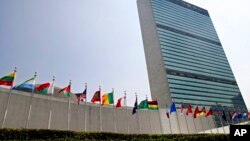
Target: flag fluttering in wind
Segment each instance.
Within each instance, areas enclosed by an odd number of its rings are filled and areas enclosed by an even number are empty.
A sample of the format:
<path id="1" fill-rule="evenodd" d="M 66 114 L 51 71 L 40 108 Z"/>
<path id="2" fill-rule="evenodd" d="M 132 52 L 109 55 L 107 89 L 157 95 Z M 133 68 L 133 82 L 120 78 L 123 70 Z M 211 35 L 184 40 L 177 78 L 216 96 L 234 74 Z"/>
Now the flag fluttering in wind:
<path id="1" fill-rule="evenodd" d="M 153 101 L 148 101 L 148 108 L 151 110 L 158 110 L 158 104 L 157 100 L 151 100 Z"/>
<path id="2" fill-rule="evenodd" d="M 175 103 L 173 101 L 170 107 L 170 114 L 174 112 L 176 112 L 176 110 Z"/>
<path id="3" fill-rule="evenodd" d="M 139 109 L 148 109 L 148 100 L 146 99 L 142 101 L 141 101 L 139 105 L 138 106 Z"/>
<path id="4" fill-rule="evenodd" d="M 223 118 L 226 122 L 227 120 L 227 119 L 224 111 L 222 111 L 222 120 Z"/>
<path id="5" fill-rule="evenodd" d="M 45 95 L 46 93 L 47 95 L 51 86 L 51 83 L 47 82 L 48 83 L 44 83 L 40 85 L 36 88 L 39 93 Z"/>
<path id="6" fill-rule="evenodd" d="M 187 111 L 186 110 L 186 115 L 192 114 L 192 107 L 193 106 L 189 105 Z"/>
<path id="7" fill-rule="evenodd" d="M 35 81 L 36 75 L 31 78 L 27 80 L 19 85 L 13 87 L 13 89 L 25 89 L 34 90 L 35 86 Z"/>
<path id="8" fill-rule="evenodd" d="M 206 114 L 206 112 L 205 107 L 203 107 L 199 114 L 199 116 L 207 115 Z"/>
<path id="9" fill-rule="evenodd" d="M 81 93 L 77 93 L 75 94 L 77 98 L 77 104 L 79 105 L 83 102 L 84 98 L 86 101 L 87 89 L 86 87 L 85 90 Z"/>
<path id="10" fill-rule="evenodd" d="M 207 117 L 214 114 L 213 113 L 213 112 L 211 108 L 210 108 L 208 112 L 207 112 L 205 117 Z"/>
<path id="11" fill-rule="evenodd" d="M 114 104 L 113 95 L 113 91 L 110 93 L 103 94 L 102 99 L 102 105 L 105 105 Z"/>
<path id="12" fill-rule="evenodd" d="M 101 94 L 101 91 L 99 90 L 95 92 L 92 98 L 91 102 L 93 103 L 97 102 L 101 102 L 101 96 L 100 98 Z"/>
<path id="13" fill-rule="evenodd" d="M 182 102 L 181 107 L 181 114 L 184 115 L 184 104 Z"/>
<path id="14" fill-rule="evenodd" d="M 14 73 L 11 73 L 1 78 L 0 79 L 0 85 L 7 86 L 11 86 L 12 88 L 14 81 L 15 76 L 16 78 L 16 72 L 12 72 Z"/>
<path id="15" fill-rule="evenodd" d="M 197 105 L 194 111 L 194 117 L 195 119 L 198 115 L 199 116 L 200 111 L 199 110 L 198 106 Z"/>
<path id="16" fill-rule="evenodd" d="M 62 92 L 63 92 L 65 96 L 70 97 L 70 92 L 71 92 L 70 88 L 71 86 L 69 84 L 68 86 L 60 90 L 58 94 Z"/>
<path id="17" fill-rule="evenodd" d="M 132 115 L 136 113 L 138 108 L 137 98 L 136 96 L 136 101 L 135 101 L 132 113 Z"/>
<path id="18" fill-rule="evenodd" d="M 116 108 L 122 107 L 126 105 L 126 98 L 124 97 L 122 97 L 118 99 L 116 106 Z"/>

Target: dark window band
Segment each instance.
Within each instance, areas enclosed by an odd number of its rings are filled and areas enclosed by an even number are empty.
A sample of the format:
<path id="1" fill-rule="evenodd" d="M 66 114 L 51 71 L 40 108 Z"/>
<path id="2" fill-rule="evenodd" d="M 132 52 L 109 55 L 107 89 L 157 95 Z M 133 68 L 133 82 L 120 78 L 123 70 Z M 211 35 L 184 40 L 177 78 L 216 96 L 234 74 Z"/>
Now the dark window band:
<path id="1" fill-rule="evenodd" d="M 206 16 L 209 16 L 209 14 L 207 10 L 201 8 L 194 5 L 181 0 L 165 0 L 170 2 L 178 5 L 191 10 Z"/>
<path id="2" fill-rule="evenodd" d="M 214 77 L 207 76 L 203 75 L 197 74 L 186 72 L 176 70 L 168 69 L 166 70 L 167 74 L 172 75 L 184 77 L 190 78 L 194 78 L 196 79 L 209 81 L 221 83 L 235 85 L 237 86 L 237 82 L 235 81 L 223 79 Z"/>
<path id="3" fill-rule="evenodd" d="M 156 26 L 159 28 L 174 32 L 179 34 L 187 36 L 200 40 L 210 43 L 217 45 L 222 46 L 221 43 L 213 40 L 198 36 L 190 33 L 186 32 L 176 29 L 175 29 L 171 27 L 166 26 L 161 24 L 156 23 Z"/>

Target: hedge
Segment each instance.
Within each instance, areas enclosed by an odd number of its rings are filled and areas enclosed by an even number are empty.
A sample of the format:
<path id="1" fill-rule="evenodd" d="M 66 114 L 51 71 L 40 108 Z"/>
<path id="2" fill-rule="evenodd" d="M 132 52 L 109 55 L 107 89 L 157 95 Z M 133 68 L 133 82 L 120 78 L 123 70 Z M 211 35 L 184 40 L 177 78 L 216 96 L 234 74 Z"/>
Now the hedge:
<path id="1" fill-rule="evenodd" d="M 36 141 L 42 140 L 65 141 L 63 140 L 72 141 L 78 141 L 82 140 L 89 141 L 98 141 L 102 140 L 109 141 L 123 141 L 127 140 L 132 141 L 201 141 L 221 141 L 226 140 L 224 141 L 229 141 L 229 135 L 225 134 L 189 134 L 191 135 L 186 134 L 182 134 L 160 135 L 138 134 L 121 134 L 115 133 L 93 132 L 79 132 L 73 131 L 51 130 L 45 130 L 41 129 L 37 130 L 33 129 L 0 129 L 0 140 L 16 140 L 14 141 L 23 140 L 38 140 Z"/>

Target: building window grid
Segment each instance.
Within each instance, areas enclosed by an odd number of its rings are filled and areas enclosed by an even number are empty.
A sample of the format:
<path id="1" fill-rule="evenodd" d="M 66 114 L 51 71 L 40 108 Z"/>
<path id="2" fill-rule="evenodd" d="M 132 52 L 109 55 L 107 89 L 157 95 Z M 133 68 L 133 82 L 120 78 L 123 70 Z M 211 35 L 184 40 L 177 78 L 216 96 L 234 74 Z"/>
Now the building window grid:
<path id="1" fill-rule="evenodd" d="M 226 77 L 230 77 L 234 78 L 232 73 L 230 72 L 231 73 L 224 71 L 224 72 L 220 70 L 216 70 L 215 68 L 206 66 L 205 65 L 201 66 L 203 65 L 199 65 L 194 63 L 189 63 L 182 61 L 177 60 L 173 59 L 175 60 L 168 59 L 164 59 L 164 64 L 167 66 L 173 66 L 180 67 L 187 66 L 191 69 L 196 68 L 193 70 L 200 70 L 204 72 L 208 72 L 208 71 L 212 73 L 217 75 L 221 75 Z"/>
<path id="2" fill-rule="evenodd" d="M 169 21 L 172 19 L 163 19 L 163 17 L 159 17 L 156 15 L 155 17 L 156 23 L 166 25 L 170 27 L 174 27 L 184 31 L 187 32 L 198 35 L 199 36 L 207 38 L 219 42 L 219 38 L 216 35 L 216 33 L 211 33 L 211 31 L 208 31 L 204 28 L 206 27 L 200 28 L 195 28 L 193 24 L 192 26 L 186 25 L 186 26 L 181 24 L 181 22 L 173 21 Z"/>
<path id="3" fill-rule="evenodd" d="M 157 30 L 158 34 L 165 35 L 167 37 L 177 37 L 181 40 L 178 42 L 182 42 L 183 41 L 188 43 L 185 43 L 190 45 L 194 44 L 196 46 L 204 46 L 208 48 L 210 50 L 212 50 L 216 52 L 218 51 L 219 52 L 224 52 L 223 48 L 222 47 L 222 46 L 211 43 L 191 37 L 177 33 L 175 33 L 175 32 L 160 28 L 157 27 Z"/>
<path id="4" fill-rule="evenodd" d="M 225 67 L 229 67 L 229 65 L 227 61 L 228 60 L 220 60 L 209 57 L 202 55 L 192 53 L 183 51 L 176 50 L 171 48 L 165 49 L 166 48 L 161 48 L 162 52 L 162 55 L 169 54 L 176 55 L 177 53 L 179 57 L 186 57 L 192 60 L 192 59 L 196 58 L 199 58 L 199 60 L 213 61 L 219 64 L 219 62 L 221 66 L 222 65 Z M 198 59 L 194 59 L 196 60 Z"/>
<path id="5" fill-rule="evenodd" d="M 173 45 L 178 45 L 186 48 L 199 50 L 201 51 L 215 55 L 217 55 L 221 56 L 226 57 L 223 51 L 224 50 L 217 51 L 219 50 L 215 50 L 209 47 L 207 46 L 209 45 L 201 44 L 192 44 L 193 40 L 192 40 L 188 42 L 184 41 L 188 39 L 186 39 L 178 40 L 183 37 L 173 36 L 171 36 L 163 34 L 164 33 L 159 32 L 159 37 L 166 40 L 169 43 L 167 44 L 164 42 L 163 41 L 163 45 L 166 45 L 167 46 L 170 42 Z"/>
<path id="6" fill-rule="evenodd" d="M 168 53 L 164 50 L 162 50 L 163 52 L 163 59 L 171 58 L 178 59 L 176 60 L 180 59 L 180 58 L 189 60 L 194 61 L 199 61 L 206 64 L 206 63 L 210 63 L 214 65 L 222 65 L 219 67 L 227 67 L 224 65 L 221 64 L 223 63 L 220 64 L 211 60 L 199 59 L 195 59 L 191 56 L 183 55 L 184 54 L 179 54 L 174 52 Z"/>

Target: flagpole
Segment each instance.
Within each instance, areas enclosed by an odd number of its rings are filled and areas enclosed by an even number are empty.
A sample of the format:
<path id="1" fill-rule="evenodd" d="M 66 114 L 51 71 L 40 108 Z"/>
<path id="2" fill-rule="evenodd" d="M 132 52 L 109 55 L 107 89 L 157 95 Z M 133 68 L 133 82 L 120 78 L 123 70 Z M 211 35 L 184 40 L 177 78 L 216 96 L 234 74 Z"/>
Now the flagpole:
<path id="1" fill-rule="evenodd" d="M 51 95 L 50 105 L 49 114 L 48 127 L 49 130 L 51 128 L 51 124 L 52 112 L 53 96 L 54 92 L 54 88 L 55 76 L 53 76 L 51 90 L 52 88 Z"/>
<path id="2" fill-rule="evenodd" d="M 177 124 L 178 124 L 179 132 L 181 134 L 181 128 L 180 128 L 180 124 L 179 124 L 179 117 L 178 117 L 178 114 L 177 114 L 178 110 L 176 110 L 175 114 L 176 114 L 176 118 L 177 118 Z M 172 103 L 175 103 L 173 102 L 173 99 L 171 95 L 171 101 L 172 101 Z M 176 108 L 176 107 L 175 107 Z M 171 111 L 170 112 L 171 112 Z M 170 114 L 171 114 L 171 113 Z"/>
<path id="3" fill-rule="evenodd" d="M 87 124 L 86 120 L 87 121 L 86 117 L 87 113 L 86 115 L 87 111 L 86 113 L 87 108 L 87 104 L 86 106 L 87 100 L 87 83 L 85 83 L 86 96 L 85 101 L 84 114 L 84 130 L 86 133 L 87 129 L 86 122 Z"/>
<path id="4" fill-rule="evenodd" d="M 163 130 L 162 123 L 160 116 L 160 108 L 158 104 L 158 99 L 156 95 L 156 99 L 158 108 L 158 112 L 159 120 L 160 124 L 161 134 L 163 134 Z"/>
<path id="5" fill-rule="evenodd" d="M 126 118 L 128 123 L 127 124 L 127 133 L 131 132 L 130 131 L 129 126 L 128 113 L 127 105 L 126 96 L 126 91 L 124 91 L 124 103 L 126 111 Z"/>
<path id="6" fill-rule="evenodd" d="M 212 130 L 209 123 L 208 117 L 206 116 L 207 114 L 206 112 L 205 119 L 207 123 L 211 133 L 212 133 Z M 210 109 L 209 110 L 210 112 Z"/>
<path id="7" fill-rule="evenodd" d="M 68 109 L 67 122 L 67 130 L 69 130 L 70 118 L 70 103 L 71 93 L 70 95 L 71 91 L 71 79 L 69 82 L 70 92 L 69 90 L 68 103 Z"/>
<path id="8" fill-rule="evenodd" d="M 102 131 L 102 113 L 101 109 L 102 111 L 101 103 L 102 99 L 101 98 L 102 97 L 101 94 L 101 86 L 99 86 L 100 95 L 100 103 L 99 107 L 100 109 L 99 108 L 100 114 L 99 112 L 100 116 L 100 131 Z"/>
<path id="9" fill-rule="evenodd" d="M 167 109 L 166 113 L 168 118 L 170 129 L 170 134 L 173 134 L 170 120 L 170 108 L 168 108 L 167 104 L 166 107 L 167 108 L 166 111 Z"/>
<path id="10" fill-rule="evenodd" d="M 114 88 L 112 88 L 113 98 L 113 113 L 114 125 L 115 134 L 117 132 L 116 129 L 117 131 L 116 126 L 116 114 L 115 110 L 116 110 L 114 103 Z"/>
<path id="11" fill-rule="evenodd" d="M 214 120 L 214 115 L 212 115 L 212 119 L 216 129 L 217 129 L 217 133 L 219 133 L 219 132 L 216 120 Z"/>
<path id="12" fill-rule="evenodd" d="M 193 113 L 192 105 L 189 106 L 191 106 L 192 114 L 191 116 L 194 124 L 195 132 L 196 133 L 198 133 L 194 119 L 194 114 L 196 113 Z M 189 114 L 188 113 L 188 115 L 189 115 Z"/>
<path id="13" fill-rule="evenodd" d="M 8 110 L 7 112 L 9 104 L 9 102 L 11 98 L 12 94 L 11 92 L 13 87 L 13 84 L 10 88 L 8 95 L 7 102 L 5 106 L 5 113 L 4 114 L 2 123 L 1 128 L 4 128 L 6 118 Z M 17 67 L 15 67 L 14 72 L 15 74 L 17 71 Z M 15 79 L 15 75 L 14 78 L 13 83 Z"/>
<path id="14" fill-rule="evenodd" d="M 152 133 L 151 121 L 150 116 L 149 109 L 147 109 L 149 120 L 150 129 L 151 135 L 153 132 Z M 148 98 L 146 94 L 146 100 L 148 104 Z"/>
<path id="15" fill-rule="evenodd" d="M 224 110 L 223 106 L 221 106 L 222 108 L 223 113 L 224 111 L 225 117 L 226 117 L 226 114 Z M 228 122 L 227 117 L 226 120 L 227 126 L 228 124 Z"/>
<path id="16" fill-rule="evenodd" d="M 139 128 L 139 132 L 141 135 L 141 128 L 140 123 L 139 112 L 139 108 L 137 106 L 137 113 L 136 111 L 137 119 Z M 138 102 L 137 96 L 137 93 L 135 93 L 135 95 Z"/>
<path id="17" fill-rule="evenodd" d="M 240 122 L 238 118 L 238 111 L 237 113 L 235 107 L 233 107 L 237 117 L 236 118 L 238 122 L 239 125 L 240 123 Z"/>
<path id="18" fill-rule="evenodd" d="M 205 132 L 201 118 L 202 117 L 196 117 L 200 119 L 201 126 L 202 128 L 202 132 L 205 133 Z M 199 109 L 199 107 L 197 108 Z M 197 106 L 198 106 L 198 105 L 197 104 Z M 200 111 L 201 110 L 199 110 L 199 111 Z"/>
<path id="19" fill-rule="evenodd" d="M 34 88 L 32 89 L 31 96 L 29 102 L 29 109 L 26 121 L 26 130 L 28 128 L 30 119 L 30 116 L 32 108 L 32 103 L 34 94 L 35 84 L 35 78 L 33 81 Z M 34 76 L 36 79 L 37 73 L 37 72 L 35 72 Z"/>
<path id="20" fill-rule="evenodd" d="M 225 133 L 224 125 L 221 118 L 221 115 L 219 115 L 219 117 L 221 124 L 223 128 L 223 132 Z M 218 110 L 217 102 L 216 105 L 216 106 Z"/>
<path id="21" fill-rule="evenodd" d="M 186 122 L 188 134 L 189 134 L 189 130 L 188 123 L 186 117 L 185 112 L 183 112 L 184 117 Z M 184 108 L 183 99 L 182 101 L 182 105 Z"/>

